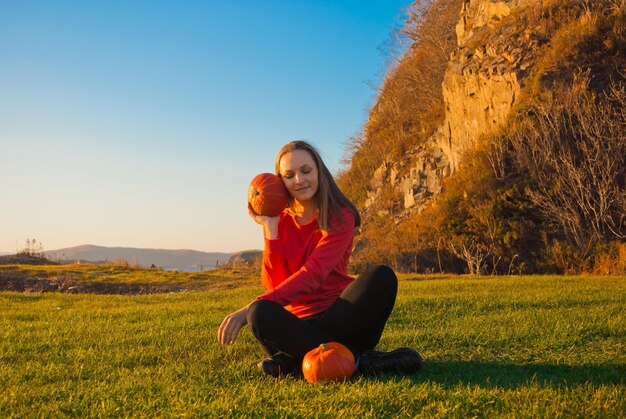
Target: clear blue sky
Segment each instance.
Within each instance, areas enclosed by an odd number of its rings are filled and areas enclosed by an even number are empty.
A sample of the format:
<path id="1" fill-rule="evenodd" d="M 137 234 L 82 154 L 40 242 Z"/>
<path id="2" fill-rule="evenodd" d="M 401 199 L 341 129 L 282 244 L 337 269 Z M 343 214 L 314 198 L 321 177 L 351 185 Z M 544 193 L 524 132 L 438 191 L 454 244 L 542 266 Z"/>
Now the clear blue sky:
<path id="1" fill-rule="evenodd" d="M 246 191 L 251 178 L 259 172 L 272 172 L 275 155 L 282 144 L 293 139 L 307 139 L 318 147 L 332 171 L 338 170 L 345 139 L 362 127 L 375 95 L 373 88 L 385 70 L 386 58 L 380 50 L 394 28 L 402 24 L 409 1 L 392 0 L 364 1 L 281 0 L 235 1 L 52 1 L 0 0 L 0 252 L 24 247 L 26 238 L 37 238 L 49 250 L 84 244 L 230 252 L 262 247 L 261 229 L 246 214 Z"/>

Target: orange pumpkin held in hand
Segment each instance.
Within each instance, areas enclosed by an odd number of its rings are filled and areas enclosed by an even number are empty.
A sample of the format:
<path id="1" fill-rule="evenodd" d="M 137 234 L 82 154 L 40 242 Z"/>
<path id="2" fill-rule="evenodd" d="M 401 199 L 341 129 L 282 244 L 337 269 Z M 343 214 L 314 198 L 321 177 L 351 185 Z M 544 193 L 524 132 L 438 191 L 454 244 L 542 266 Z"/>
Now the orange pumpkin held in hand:
<path id="1" fill-rule="evenodd" d="M 302 370 L 305 379 L 312 384 L 319 382 L 334 381 L 342 381 L 352 376 L 355 369 L 355 359 L 353 353 L 346 347 L 340 343 L 336 342 L 323 343 L 318 347 L 308 352 L 303 359 Z"/>
<path id="2" fill-rule="evenodd" d="M 253 210 L 257 215 L 268 216 L 278 216 L 289 203 L 289 194 L 280 177 L 274 174 L 268 173 L 263 173 L 254 177 L 250 184 L 248 191 L 248 200 Z"/>

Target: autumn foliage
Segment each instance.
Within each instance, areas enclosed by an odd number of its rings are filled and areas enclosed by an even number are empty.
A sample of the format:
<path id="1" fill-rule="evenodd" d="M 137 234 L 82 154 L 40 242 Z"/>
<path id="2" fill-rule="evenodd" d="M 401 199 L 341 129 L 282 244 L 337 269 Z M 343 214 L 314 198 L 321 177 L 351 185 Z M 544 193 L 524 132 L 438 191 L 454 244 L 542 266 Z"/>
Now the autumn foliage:
<path id="1" fill-rule="evenodd" d="M 509 20 L 519 26 L 532 28 L 541 39 L 532 67 L 528 68 L 522 97 L 518 98 L 503 129 L 481 139 L 464 157 L 458 170 L 444 181 L 442 193 L 434 197 L 422 212 L 404 212 L 401 196 L 390 187 L 384 188 L 375 210 L 368 210 L 355 247 L 352 267 L 357 271 L 372 263 L 386 263 L 401 271 L 432 272 L 466 272 L 476 274 L 511 274 L 544 272 L 573 273 L 577 272 L 626 273 L 626 71 L 626 2 L 622 0 L 581 1 L 577 0 L 556 0 L 533 4 Z M 401 160 L 406 152 L 427 141 L 442 120 L 444 114 L 441 84 L 449 55 L 455 46 L 454 26 L 458 20 L 461 2 L 439 0 L 423 5 L 416 1 L 407 11 L 408 19 L 403 30 L 403 39 L 411 45 L 397 55 L 390 65 L 363 129 L 346 142 L 346 167 L 339 177 L 339 184 L 359 206 L 364 207 L 373 173 L 384 162 Z"/>

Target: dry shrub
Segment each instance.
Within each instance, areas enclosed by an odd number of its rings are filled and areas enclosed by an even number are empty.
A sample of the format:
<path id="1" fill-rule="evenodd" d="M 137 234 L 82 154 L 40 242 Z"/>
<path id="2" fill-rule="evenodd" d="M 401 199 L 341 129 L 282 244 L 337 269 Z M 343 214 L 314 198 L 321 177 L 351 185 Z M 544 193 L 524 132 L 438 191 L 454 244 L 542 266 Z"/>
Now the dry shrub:
<path id="1" fill-rule="evenodd" d="M 109 265 L 119 267 L 130 267 L 130 265 L 128 261 L 124 258 L 119 257 L 108 263 Z"/>
<path id="2" fill-rule="evenodd" d="M 526 193 L 555 231 L 562 234 L 569 247 L 575 250 L 581 263 L 588 258 L 596 244 L 626 238 L 626 100 L 624 85 L 613 85 L 609 92 L 598 95 L 588 90 L 589 77 L 581 76 L 566 88 L 552 91 L 542 97 L 524 111 L 517 115 L 514 132 L 510 137 L 514 155 L 514 161 L 518 168 L 533 180 Z"/>
<path id="3" fill-rule="evenodd" d="M 120 257 L 119 257 L 110 262 L 106 263 L 110 266 L 140 269 L 142 267 L 139 263 L 138 261 L 130 262 L 124 258 Z"/>
<path id="4" fill-rule="evenodd" d="M 574 274 L 579 273 L 584 270 L 580 264 L 580 261 L 574 249 L 568 244 L 555 239 L 548 247 L 547 250 L 548 259 L 551 265 L 561 274 Z"/>
<path id="5" fill-rule="evenodd" d="M 541 13 L 529 22 L 530 26 L 539 32 L 536 35 L 546 40 L 541 58 L 536 64 L 533 77 L 529 83 L 536 93 L 555 84 L 570 83 L 575 73 L 572 69 L 589 72 L 590 76 L 590 85 L 593 90 L 599 91 L 605 89 L 611 81 L 616 81 L 624 77 L 626 44 L 626 0 L 560 0 L 539 6 Z"/>
<path id="6" fill-rule="evenodd" d="M 535 257 L 534 253 L 539 244 L 534 223 L 525 213 L 527 204 L 523 200 L 520 190 L 515 186 L 499 180 L 493 174 L 487 157 L 480 148 L 467 154 L 463 164 L 454 175 L 444 180 L 444 192 L 435 198 L 431 205 L 415 217 L 418 225 L 415 234 L 421 237 L 421 250 L 428 248 L 435 250 L 438 256 L 442 256 L 446 263 L 436 270 L 444 270 L 448 272 L 466 271 L 472 274 L 505 274 L 525 272 L 533 272 L 534 268 L 530 263 Z"/>
<path id="7" fill-rule="evenodd" d="M 615 275 L 622 275 L 626 274 L 626 242 L 612 242 L 607 244 L 599 246 L 595 254 L 593 268 L 591 272 L 595 274 L 606 275 L 614 274 Z"/>

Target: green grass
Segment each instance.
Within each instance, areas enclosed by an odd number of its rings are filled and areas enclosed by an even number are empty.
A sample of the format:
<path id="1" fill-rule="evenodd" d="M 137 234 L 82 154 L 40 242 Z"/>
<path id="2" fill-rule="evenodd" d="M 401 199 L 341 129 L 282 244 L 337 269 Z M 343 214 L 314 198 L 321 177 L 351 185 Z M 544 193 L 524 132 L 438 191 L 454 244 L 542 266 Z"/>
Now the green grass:
<path id="1" fill-rule="evenodd" d="M 360 378 L 341 384 L 310 385 L 300 379 L 275 379 L 260 375 L 253 364 L 264 356 L 247 328 L 234 345 L 225 347 L 216 344 L 216 329 L 224 316 L 251 300 L 261 290 L 254 280 L 234 282 L 230 289 L 216 287 L 215 291 L 131 296 L 0 293 L 0 417 L 69 416 L 223 416 L 432 417 L 532 417 L 623 417 L 626 410 L 626 277 L 444 277 L 402 275 L 398 301 L 378 348 L 385 350 L 401 346 L 416 347 L 427 359 L 423 370 L 413 377 L 387 376 L 376 378 Z"/>

